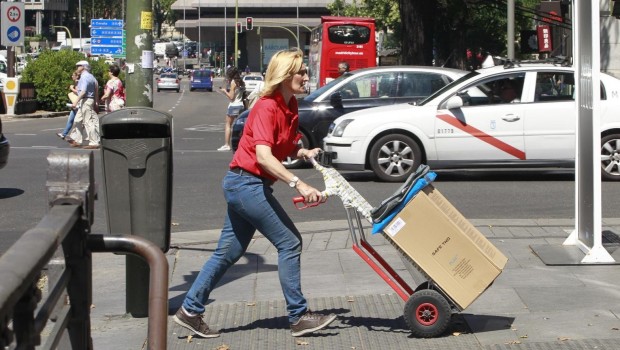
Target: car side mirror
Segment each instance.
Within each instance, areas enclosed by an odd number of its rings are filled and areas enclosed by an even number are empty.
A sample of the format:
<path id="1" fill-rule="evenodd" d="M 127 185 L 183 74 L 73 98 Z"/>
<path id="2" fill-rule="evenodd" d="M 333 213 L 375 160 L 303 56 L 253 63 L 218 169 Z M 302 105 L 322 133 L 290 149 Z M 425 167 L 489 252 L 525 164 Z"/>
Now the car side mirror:
<path id="1" fill-rule="evenodd" d="M 455 109 L 463 107 L 463 100 L 460 96 L 456 95 L 448 99 L 448 100 L 446 103 L 446 109 Z"/>
<path id="2" fill-rule="evenodd" d="M 338 108 L 342 108 L 343 107 L 342 100 L 342 96 L 340 92 L 334 92 L 330 97 L 330 104 L 334 107 Z"/>

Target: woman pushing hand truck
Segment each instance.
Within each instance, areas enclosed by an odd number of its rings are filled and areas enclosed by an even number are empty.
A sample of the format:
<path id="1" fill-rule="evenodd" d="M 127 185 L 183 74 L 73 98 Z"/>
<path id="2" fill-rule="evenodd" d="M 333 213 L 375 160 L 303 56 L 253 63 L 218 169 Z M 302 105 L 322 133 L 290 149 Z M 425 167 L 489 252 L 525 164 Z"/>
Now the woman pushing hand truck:
<path id="1" fill-rule="evenodd" d="M 286 304 L 292 336 L 301 336 L 324 328 L 336 319 L 336 315 L 324 315 L 312 312 L 301 290 L 300 257 L 302 249 L 302 236 L 283 208 L 273 195 L 273 183 L 278 180 L 286 183 L 309 203 L 325 201 L 320 191 L 302 181 L 282 165 L 282 161 L 292 154 L 300 158 L 315 158 L 321 149 L 299 149 L 298 107 L 295 95 L 305 93 L 305 85 L 308 80 L 307 68 L 303 62 L 303 53 L 298 49 L 278 51 L 271 59 L 266 74 L 265 84 L 260 98 L 250 112 L 238 149 L 235 153 L 222 183 L 227 206 L 227 211 L 217 248 L 202 268 L 174 317 L 175 322 L 200 336 L 210 338 L 220 336 L 217 331 L 209 328 L 202 318 L 209 295 L 227 270 L 243 256 L 254 234 L 258 229 L 278 250 L 278 273 Z"/>

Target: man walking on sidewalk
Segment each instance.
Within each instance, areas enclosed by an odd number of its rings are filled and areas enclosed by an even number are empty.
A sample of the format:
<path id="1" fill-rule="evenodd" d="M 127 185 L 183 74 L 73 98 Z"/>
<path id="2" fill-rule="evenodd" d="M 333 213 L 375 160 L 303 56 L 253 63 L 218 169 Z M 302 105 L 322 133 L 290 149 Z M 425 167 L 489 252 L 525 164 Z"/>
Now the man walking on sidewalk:
<path id="1" fill-rule="evenodd" d="M 98 84 L 96 79 L 90 72 L 90 64 L 84 60 L 76 63 L 80 77 L 77 87 L 78 91 L 77 101 L 72 104 L 72 109 L 78 108 L 74 121 L 74 131 L 71 135 L 73 140 L 69 141 L 74 147 L 79 147 L 87 149 L 95 149 L 99 148 L 100 137 L 98 116 L 95 108 L 98 108 Z"/>

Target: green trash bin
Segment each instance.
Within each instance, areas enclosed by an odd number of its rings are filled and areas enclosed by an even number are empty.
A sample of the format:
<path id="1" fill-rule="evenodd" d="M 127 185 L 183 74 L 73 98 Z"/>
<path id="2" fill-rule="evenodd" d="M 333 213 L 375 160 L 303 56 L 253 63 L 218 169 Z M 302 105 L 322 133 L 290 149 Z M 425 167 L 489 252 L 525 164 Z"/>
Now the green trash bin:
<path id="1" fill-rule="evenodd" d="M 170 247 L 173 167 L 172 156 L 172 115 L 146 107 L 129 107 L 107 114 L 100 119 L 103 172 L 103 181 L 108 229 L 109 234 L 123 234 L 136 235 L 149 240 L 166 252 Z M 127 296 L 126 301 L 127 311 L 136 317 L 148 316 L 149 267 L 140 257 L 128 255 L 126 268 Z"/>

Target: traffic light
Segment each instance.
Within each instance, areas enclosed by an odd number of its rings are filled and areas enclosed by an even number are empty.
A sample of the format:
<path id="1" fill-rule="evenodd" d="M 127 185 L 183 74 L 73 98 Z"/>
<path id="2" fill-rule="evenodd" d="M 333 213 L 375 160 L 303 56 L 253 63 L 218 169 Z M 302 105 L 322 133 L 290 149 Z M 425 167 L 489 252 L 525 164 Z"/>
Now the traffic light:
<path id="1" fill-rule="evenodd" d="M 253 17 L 246 17 L 246 30 L 248 30 L 248 31 L 253 29 Z"/>
<path id="2" fill-rule="evenodd" d="M 236 29 L 237 33 L 242 33 L 242 24 L 241 22 L 237 22 L 236 25 Z"/>

